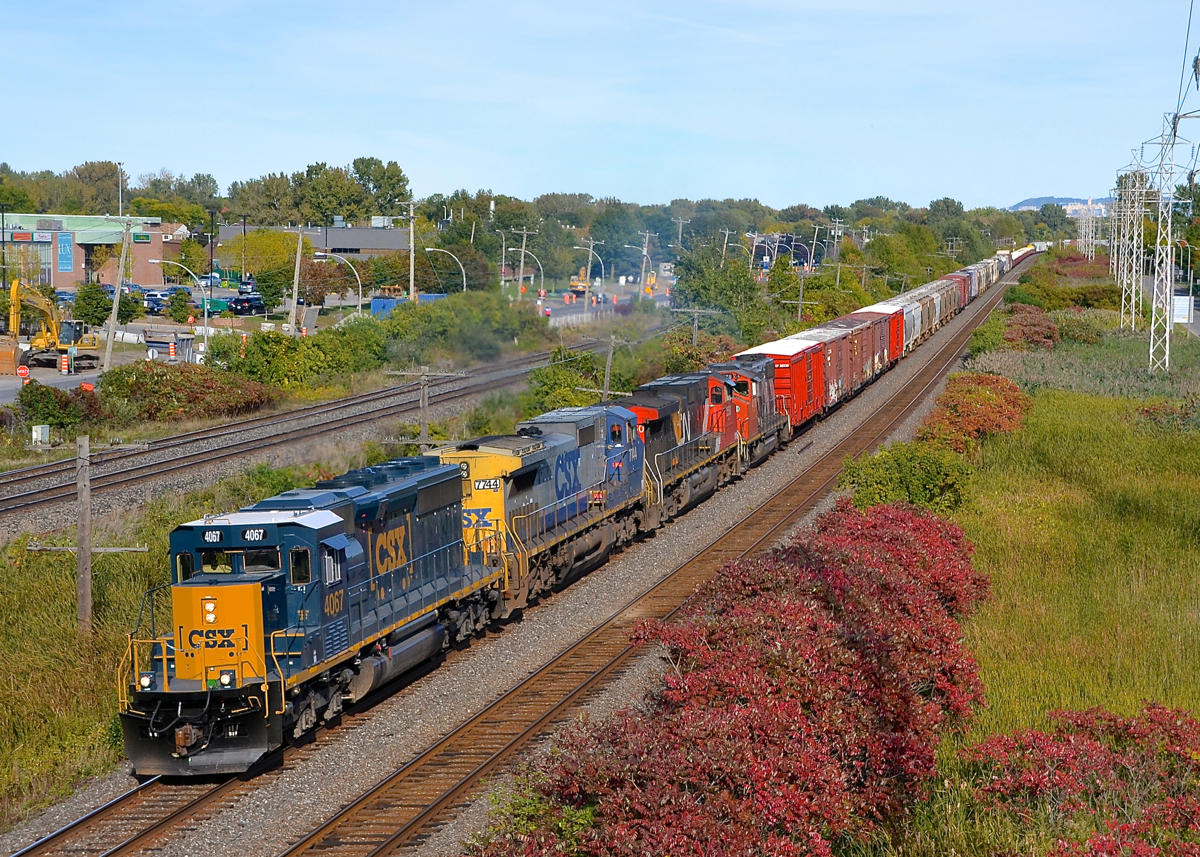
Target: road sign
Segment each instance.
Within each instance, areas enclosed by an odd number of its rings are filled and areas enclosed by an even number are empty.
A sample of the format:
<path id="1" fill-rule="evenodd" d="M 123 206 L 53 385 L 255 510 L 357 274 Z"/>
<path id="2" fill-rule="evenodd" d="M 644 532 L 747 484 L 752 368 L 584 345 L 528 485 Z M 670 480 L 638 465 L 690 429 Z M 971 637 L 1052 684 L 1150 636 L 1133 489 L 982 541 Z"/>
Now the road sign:
<path id="1" fill-rule="evenodd" d="M 19 365 L 16 370 L 18 376 L 22 378 L 28 378 L 30 373 L 29 367 L 24 365 Z"/>

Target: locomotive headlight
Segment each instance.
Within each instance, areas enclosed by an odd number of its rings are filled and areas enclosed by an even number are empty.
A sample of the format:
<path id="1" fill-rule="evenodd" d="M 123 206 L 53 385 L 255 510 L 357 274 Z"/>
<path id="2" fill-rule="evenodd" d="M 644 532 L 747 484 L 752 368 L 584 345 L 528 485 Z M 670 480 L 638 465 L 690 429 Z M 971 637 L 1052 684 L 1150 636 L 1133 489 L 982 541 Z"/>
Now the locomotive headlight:
<path id="1" fill-rule="evenodd" d="M 155 677 L 153 673 L 140 673 L 138 685 L 144 690 L 148 690 L 152 689 L 155 683 Z"/>
<path id="2" fill-rule="evenodd" d="M 215 623 L 216 619 L 215 614 L 211 613 L 206 613 L 204 617 L 204 622 L 210 624 Z"/>
<path id="3" fill-rule="evenodd" d="M 233 683 L 235 676 L 234 672 L 230 670 L 224 670 L 220 672 L 219 678 L 219 682 L 222 687 L 230 687 Z"/>

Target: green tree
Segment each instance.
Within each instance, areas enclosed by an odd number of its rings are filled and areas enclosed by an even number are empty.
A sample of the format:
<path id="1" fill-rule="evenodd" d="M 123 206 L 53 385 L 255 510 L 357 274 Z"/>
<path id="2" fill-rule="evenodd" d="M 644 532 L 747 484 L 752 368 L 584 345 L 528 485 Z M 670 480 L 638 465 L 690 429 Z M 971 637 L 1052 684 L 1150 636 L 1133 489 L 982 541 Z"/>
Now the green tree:
<path id="1" fill-rule="evenodd" d="M 408 183 L 408 178 L 395 161 L 384 162 L 375 157 L 360 157 L 352 162 L 353 178 L 365 189 L 371 200 L 371 214 L 390 216 L 406 213 L 404 204 L 410 199 L 411 194 Z"/>
<path id="2" fill-rule="evenodd" d="M 181 242 L 180 246 L 179 263 L 198 275 L 202 275 L 208 271 L 208 256 L 206 251 L 197 240 L 189 238 Z M 182 269 L 171 266 L 167 266 L 163 273 L 169 273 L 172 267 L 178 273 L 183 274 L 184 281 L 191 285 L 192 281 Z"/>
<path id="3" fill-rule="evenodd" d="M 366 188 L 356 180 L 349 170 L 338 167 L 330 167 L 323 163 L 308 166 L 306 174 L 305 195 L 299 211 L 310 221 L 327 225 L 333 222 L 333 216 L 342 216 L 349 222 L 360 221 L 369 215 L 374 206 Z"/>
<path id="4" fill-rule="evenodd" d="M 190 300 L 187 293 L 182 291 L 176 291 L 171 294 L 167 303 L 167 311 L 169 316 L 177 323 L 186 323 L 188 318 L 192 315 L 193 310 L 190 304 Z"/>
<path id="5" fill-rule="evenodd" d="M 79 287 L 74 304 L 74 316 L 93 326 L 104 324 L 109 318 L 112 307 L 112 300 L 100 284 L 88 283 Z M 118 307 L 118 323 L 126 324 L 143 314 L 143 309 L 140 301 L 130 295 L 122 293 Z"/>

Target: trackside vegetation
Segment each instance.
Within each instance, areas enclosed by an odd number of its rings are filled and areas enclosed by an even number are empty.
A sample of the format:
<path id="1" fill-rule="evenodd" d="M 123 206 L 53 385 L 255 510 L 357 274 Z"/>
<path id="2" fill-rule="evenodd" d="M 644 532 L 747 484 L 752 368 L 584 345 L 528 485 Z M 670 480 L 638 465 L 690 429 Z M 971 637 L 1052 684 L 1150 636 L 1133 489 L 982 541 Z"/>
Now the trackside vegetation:
<path id="1" fill-rule="evenodd" d="M 705 842 L 705 852 L 876 857 L 1019 854 L 1195 857 L 1200 851 L 1200 691 L 1194 672 L 1200 641 L 1194 632 L 1200 593 L 1200 402 L 1196 382 L 1200 343 L 1175 339 L 1171 376 L 1146 378 L 1146 340 L 1115 331 L 1114 313 L 1102 306 L 1104 264 L 1087 265 L 1057 253 L 1034 269 L 1031 288 L 988 321 L 975 338 L 968 372 L 953 377 L 912 443 L 894 444 L 869 459 L 847 463 L 842 482 L 852 495 L 797 542 L 800 553 L 777 552 L 729 566 L 672 624 L 647 626 L 638 637 L 664 647 L 667 667 L 663 682 L 640 707 L 608 721 L 577 726 L 496 801 L 501 811 L 475 854 L 683 853 Z M 831 677 L 829 664 L 874 666 L 872 689 L 889 694 L 915 688 L 924 701 L 957 698 L 966 707 L 944 721 L 932 748 L 937 764 L 888 774 L 905 796 L 894 801 L 870 779 L 888 769 L 869 736 L 855 734 L 853 754 L 829 750 L 857 720 L 837 705 L 841 689 L 855 684 Z M 910 601 L 895 615 L 892 594 L 913 598 L 930 582 L 949 615 L 964 621 L 926 653 L 944 658 L 937 678 L 925 684 L 906 671 L 904 649 L 922 636 L 913 626 L 887 627 L 888 616 L 929 617 Z M 857 621 L 856 576 L 897 561 L 913 578 L 873 590 L 874 623 Z M 853 780 L 881 803 L 863 804 L 823 762 L 850 758 L 870 769 Z M 856 662 L 837 646 L 886 640 L 890 646 Z M 826 693 L 791 708 L 788 693 L 816 679 Z M 805 611 L 825 602 L 838 605 L 837 622 L 827 625 Z M 910 554 L 915 532 L 942 534 Z M 815 560 L 823 561 L 824 583 L 811 583 Z M 850 708 L 879 698 L 858 691 Z M 906 723 L 909 741 L 923 733 Z"/>

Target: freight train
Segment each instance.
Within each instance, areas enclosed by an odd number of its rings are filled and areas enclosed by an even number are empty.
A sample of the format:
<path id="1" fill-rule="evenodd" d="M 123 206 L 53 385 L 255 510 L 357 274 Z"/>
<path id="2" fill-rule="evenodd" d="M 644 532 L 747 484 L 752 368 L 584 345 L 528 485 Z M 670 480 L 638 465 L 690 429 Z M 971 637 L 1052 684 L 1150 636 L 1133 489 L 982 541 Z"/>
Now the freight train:
<path id="1" fill-rule="evenodd" d="M 755 465 L 910 353 L 1030 252 L 1028 247 L 999 255 L 897 296 L 785 338 L 755 346 L 700 371 L 658 378 L 621 399 L 589 407 L 563 408 L 521 422 L 512 436 L 490 436 L 449 444 L 425 456 L 401 458 L 269 498 L 233 513 L 183 523 L 170 534 L 170 582 L 147 593 L 121 669 L 120 710 L 125 747 L 137 775 L 187 776 L 244 772 L 280 745 L 296 740 L 399 676 L 603 563 L 612 552 L 670 521 Z"/>

